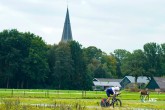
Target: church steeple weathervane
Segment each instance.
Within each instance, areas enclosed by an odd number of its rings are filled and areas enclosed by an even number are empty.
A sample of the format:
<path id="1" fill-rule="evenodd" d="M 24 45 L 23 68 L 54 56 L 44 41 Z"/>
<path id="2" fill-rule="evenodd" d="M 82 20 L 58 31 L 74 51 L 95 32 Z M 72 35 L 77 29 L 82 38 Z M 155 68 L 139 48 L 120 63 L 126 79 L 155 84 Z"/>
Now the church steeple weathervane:
<path id="1" fill-rule="evenodd" d="M 68 4 L 68 0 L 67 1 L 67 11 L 64 25 L 62 36 L 61 42 L 65 42 L 73 40 L 72 38 L 72 34 L 70 20 L 69 15 Z"/>

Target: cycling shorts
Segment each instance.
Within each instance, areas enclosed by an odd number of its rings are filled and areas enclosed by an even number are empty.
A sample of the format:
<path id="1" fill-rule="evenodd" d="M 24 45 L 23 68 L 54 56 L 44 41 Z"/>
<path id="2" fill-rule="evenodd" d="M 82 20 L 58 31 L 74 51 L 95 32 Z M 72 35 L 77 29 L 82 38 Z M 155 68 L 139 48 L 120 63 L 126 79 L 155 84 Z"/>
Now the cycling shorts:
<path id="1" fill-rule="evenodd" d="M 111 89 L 107 89 L 106 92 L 107 96 L 110 97 L 110 93 L 112 96 L 114 93 L 112 89 L 110 88 Z"/>

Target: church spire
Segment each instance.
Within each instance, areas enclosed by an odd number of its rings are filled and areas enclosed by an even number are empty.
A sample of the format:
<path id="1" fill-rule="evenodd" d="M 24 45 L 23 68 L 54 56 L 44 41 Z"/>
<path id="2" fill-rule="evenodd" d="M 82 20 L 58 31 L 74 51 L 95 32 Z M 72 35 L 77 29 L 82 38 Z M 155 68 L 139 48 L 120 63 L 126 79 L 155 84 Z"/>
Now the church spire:
<path id="1" fill-rule="evenodd" d="M 70 21 L 69 14 L 68 6 L 67 8 L 67 11 L 64 25 L 62 36 L 61 42 L 65 42 L 73 40 L 72 39 L 72 34 Z"/>

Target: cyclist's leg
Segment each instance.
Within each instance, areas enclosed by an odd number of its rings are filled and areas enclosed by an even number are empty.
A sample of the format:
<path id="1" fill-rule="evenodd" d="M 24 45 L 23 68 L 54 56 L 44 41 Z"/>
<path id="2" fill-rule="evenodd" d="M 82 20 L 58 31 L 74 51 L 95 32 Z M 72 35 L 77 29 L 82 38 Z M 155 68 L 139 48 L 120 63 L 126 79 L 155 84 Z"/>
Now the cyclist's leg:
<path id="1" fill-rule="evenodd" d="M 109 95 L 106 101 L 106 102 L 110 103 L 110 95 Z"/>
<path id="2" fill-rule="evenodd" d="M 109 98 L 108 102 L 110 103 L 108 104 L 112 104 L 110 102 L 110 95 L 112 95 L 112 100 L 113 98 L 114 93 L 112 89 L 109 91 L 109 97 L 107 98 Z"/>
<path id="3" fill-rule="evenodd" d="M 110 94 L 107 90 L 106 92 L 107 96 L 108 97 L 106 101 L 107 102 L 111 101 L 110 100 Z"/>

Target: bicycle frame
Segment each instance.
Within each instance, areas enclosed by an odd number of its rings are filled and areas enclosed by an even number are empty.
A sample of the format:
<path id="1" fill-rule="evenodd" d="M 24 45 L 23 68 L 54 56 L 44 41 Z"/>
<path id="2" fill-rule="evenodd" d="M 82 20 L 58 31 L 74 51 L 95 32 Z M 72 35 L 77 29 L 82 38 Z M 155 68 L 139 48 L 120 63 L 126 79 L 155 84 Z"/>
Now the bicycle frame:
<path id="1" fill-rule="evenodd" d="M 116 101 L 116 97 L 121 94 L 114 94 L 113 98 L 112 96 L 111 104 L 109 105 L 111 105 Z"/>
<path id="2" fill-rule="evenodd" d="M 119 105 L 120 107 L 121 105 L 122 104 L 120 99 L 116 98 L 118 95 L 121 95 L 119 94 L 115 94 L 112 98 L 112 99 L 111 103 L 105 101 L 108 99 L 105 99 L 105 98 L 101 100 L 101 105 L 102 107 L 106 107 L 113 106 L 114 109 L 114 106 Z M 117 105 L 115 105 L 115 104 L 116 104 Z"/>

